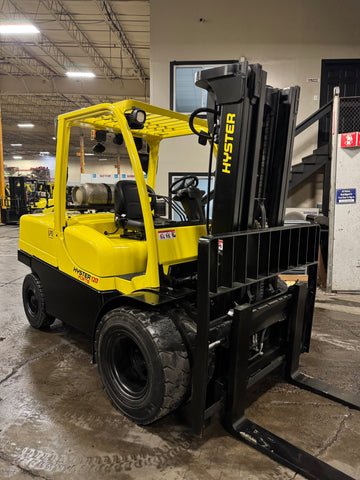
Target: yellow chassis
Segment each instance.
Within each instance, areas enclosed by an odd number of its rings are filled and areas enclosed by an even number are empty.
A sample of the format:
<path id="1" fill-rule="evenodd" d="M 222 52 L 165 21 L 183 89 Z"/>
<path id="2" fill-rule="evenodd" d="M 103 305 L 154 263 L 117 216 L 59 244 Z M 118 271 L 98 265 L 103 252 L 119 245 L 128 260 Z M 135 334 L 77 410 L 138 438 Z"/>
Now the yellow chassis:
<path id="1" fill-rule="evenodd" d="M 188 125 L 188 116 L 132 100 L 126 100 L 113 104 L 103 104 L 60 115 L 58 119 L 56 164 L 54 194 L 54 207 L 38 214 L 26 215 L 21 218 L 19 248 L 28 255 L 36 258 L 98 291 L 117 290 L 122 293 L 127 294 L 139 290 L 160 288 L 159 266 L 166 273 L 170 265 L 197 260 L 199 238 L 206 233 L 205 225 L 177 226 L 173 228 L 155 228 L 144 176 L 139 157 L 133 137 L 143 137 L 150 147 L 150 154 L 147 184 L 155 190 L 159 145 L 163 139 L 193 134 Z M 121 230 L 115 234 L 105 236 L 104 232 L 115 230 L 114 213 L 94 213 L 79 215 L 66 210 L 66 188 L 70 131 L 72 127 L 77 127 L 108 131 L 112 133 L 122 133 L 127 148 L 138 189 L 143 215 L 145 230 L 145 241 L 121 237 Z M 146 111 L 146 121 L 143 129 L 131 131 L 125 115 L 134 107 Z M 207 121 L 197 118 L 194 123 L 197 129 L 207 131 Z"/>

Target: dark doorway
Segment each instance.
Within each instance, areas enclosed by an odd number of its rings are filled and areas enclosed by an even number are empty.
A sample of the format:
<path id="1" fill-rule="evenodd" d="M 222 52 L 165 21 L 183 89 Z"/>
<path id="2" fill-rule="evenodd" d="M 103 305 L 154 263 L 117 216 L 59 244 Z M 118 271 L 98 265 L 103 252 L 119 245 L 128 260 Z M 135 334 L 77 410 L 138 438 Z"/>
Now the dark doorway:
<path id="1" fill-rule="evenodd" d="M 334 87 L 339 86 L 340 88 L 340 96 L 345 97 L 360 96 L 360 59 L 345 59 L 339 60 L 335 59 L 326 59 L 322 61 L 321 78 L 320 101 L 320 107 L 332 100 Z M 330 124 L 330 115 L 329 115 L 319 121 L 318 146 L 324 145 L 329 142 Z"/>

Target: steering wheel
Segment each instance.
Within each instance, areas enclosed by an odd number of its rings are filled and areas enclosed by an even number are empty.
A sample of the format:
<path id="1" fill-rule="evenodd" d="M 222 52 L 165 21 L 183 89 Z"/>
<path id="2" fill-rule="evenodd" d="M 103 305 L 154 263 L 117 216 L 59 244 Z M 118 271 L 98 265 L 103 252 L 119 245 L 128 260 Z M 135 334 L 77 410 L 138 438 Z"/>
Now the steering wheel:
<path id="1" fill-rule="evenodd" d="M 175 194 L 179 192 L 180 190 L 191 187 L 197 187 L 197 186 L 199 182 L 198 178 L 194 175 L 186 175 L 175 181 L 171 183 L 171 184 L 169 188 L 171 194 Z"/>

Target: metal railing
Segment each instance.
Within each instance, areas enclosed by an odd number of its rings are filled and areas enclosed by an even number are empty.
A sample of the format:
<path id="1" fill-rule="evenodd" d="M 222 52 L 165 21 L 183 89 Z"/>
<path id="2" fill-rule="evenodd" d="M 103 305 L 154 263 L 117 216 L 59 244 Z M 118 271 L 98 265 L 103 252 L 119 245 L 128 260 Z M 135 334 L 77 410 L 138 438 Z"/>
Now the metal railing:
<path id="1" fill-rule="evenodd" d="M 318 110 L 314 112 L 296 127 L 295 132 L 295 136 L 296 136 L 303 132 L 317 121 L 329 114 L 332 110 L 333 100 L 330 100 L 327 104 L 319 108 Z"/>

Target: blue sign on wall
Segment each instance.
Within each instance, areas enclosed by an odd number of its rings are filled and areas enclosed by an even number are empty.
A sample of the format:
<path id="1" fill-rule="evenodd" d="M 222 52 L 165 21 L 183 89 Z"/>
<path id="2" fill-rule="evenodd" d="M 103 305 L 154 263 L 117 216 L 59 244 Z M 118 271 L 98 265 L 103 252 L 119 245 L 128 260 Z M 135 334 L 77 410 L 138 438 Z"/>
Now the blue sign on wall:
<path id="1" fill-rule="evenodd" d="M 347 189 L 337 189 L 336 192 L 336 203 L 339 204 L 355 204 L 356 202 L 356 189 L 354 188 L 349 188 Z"/>

